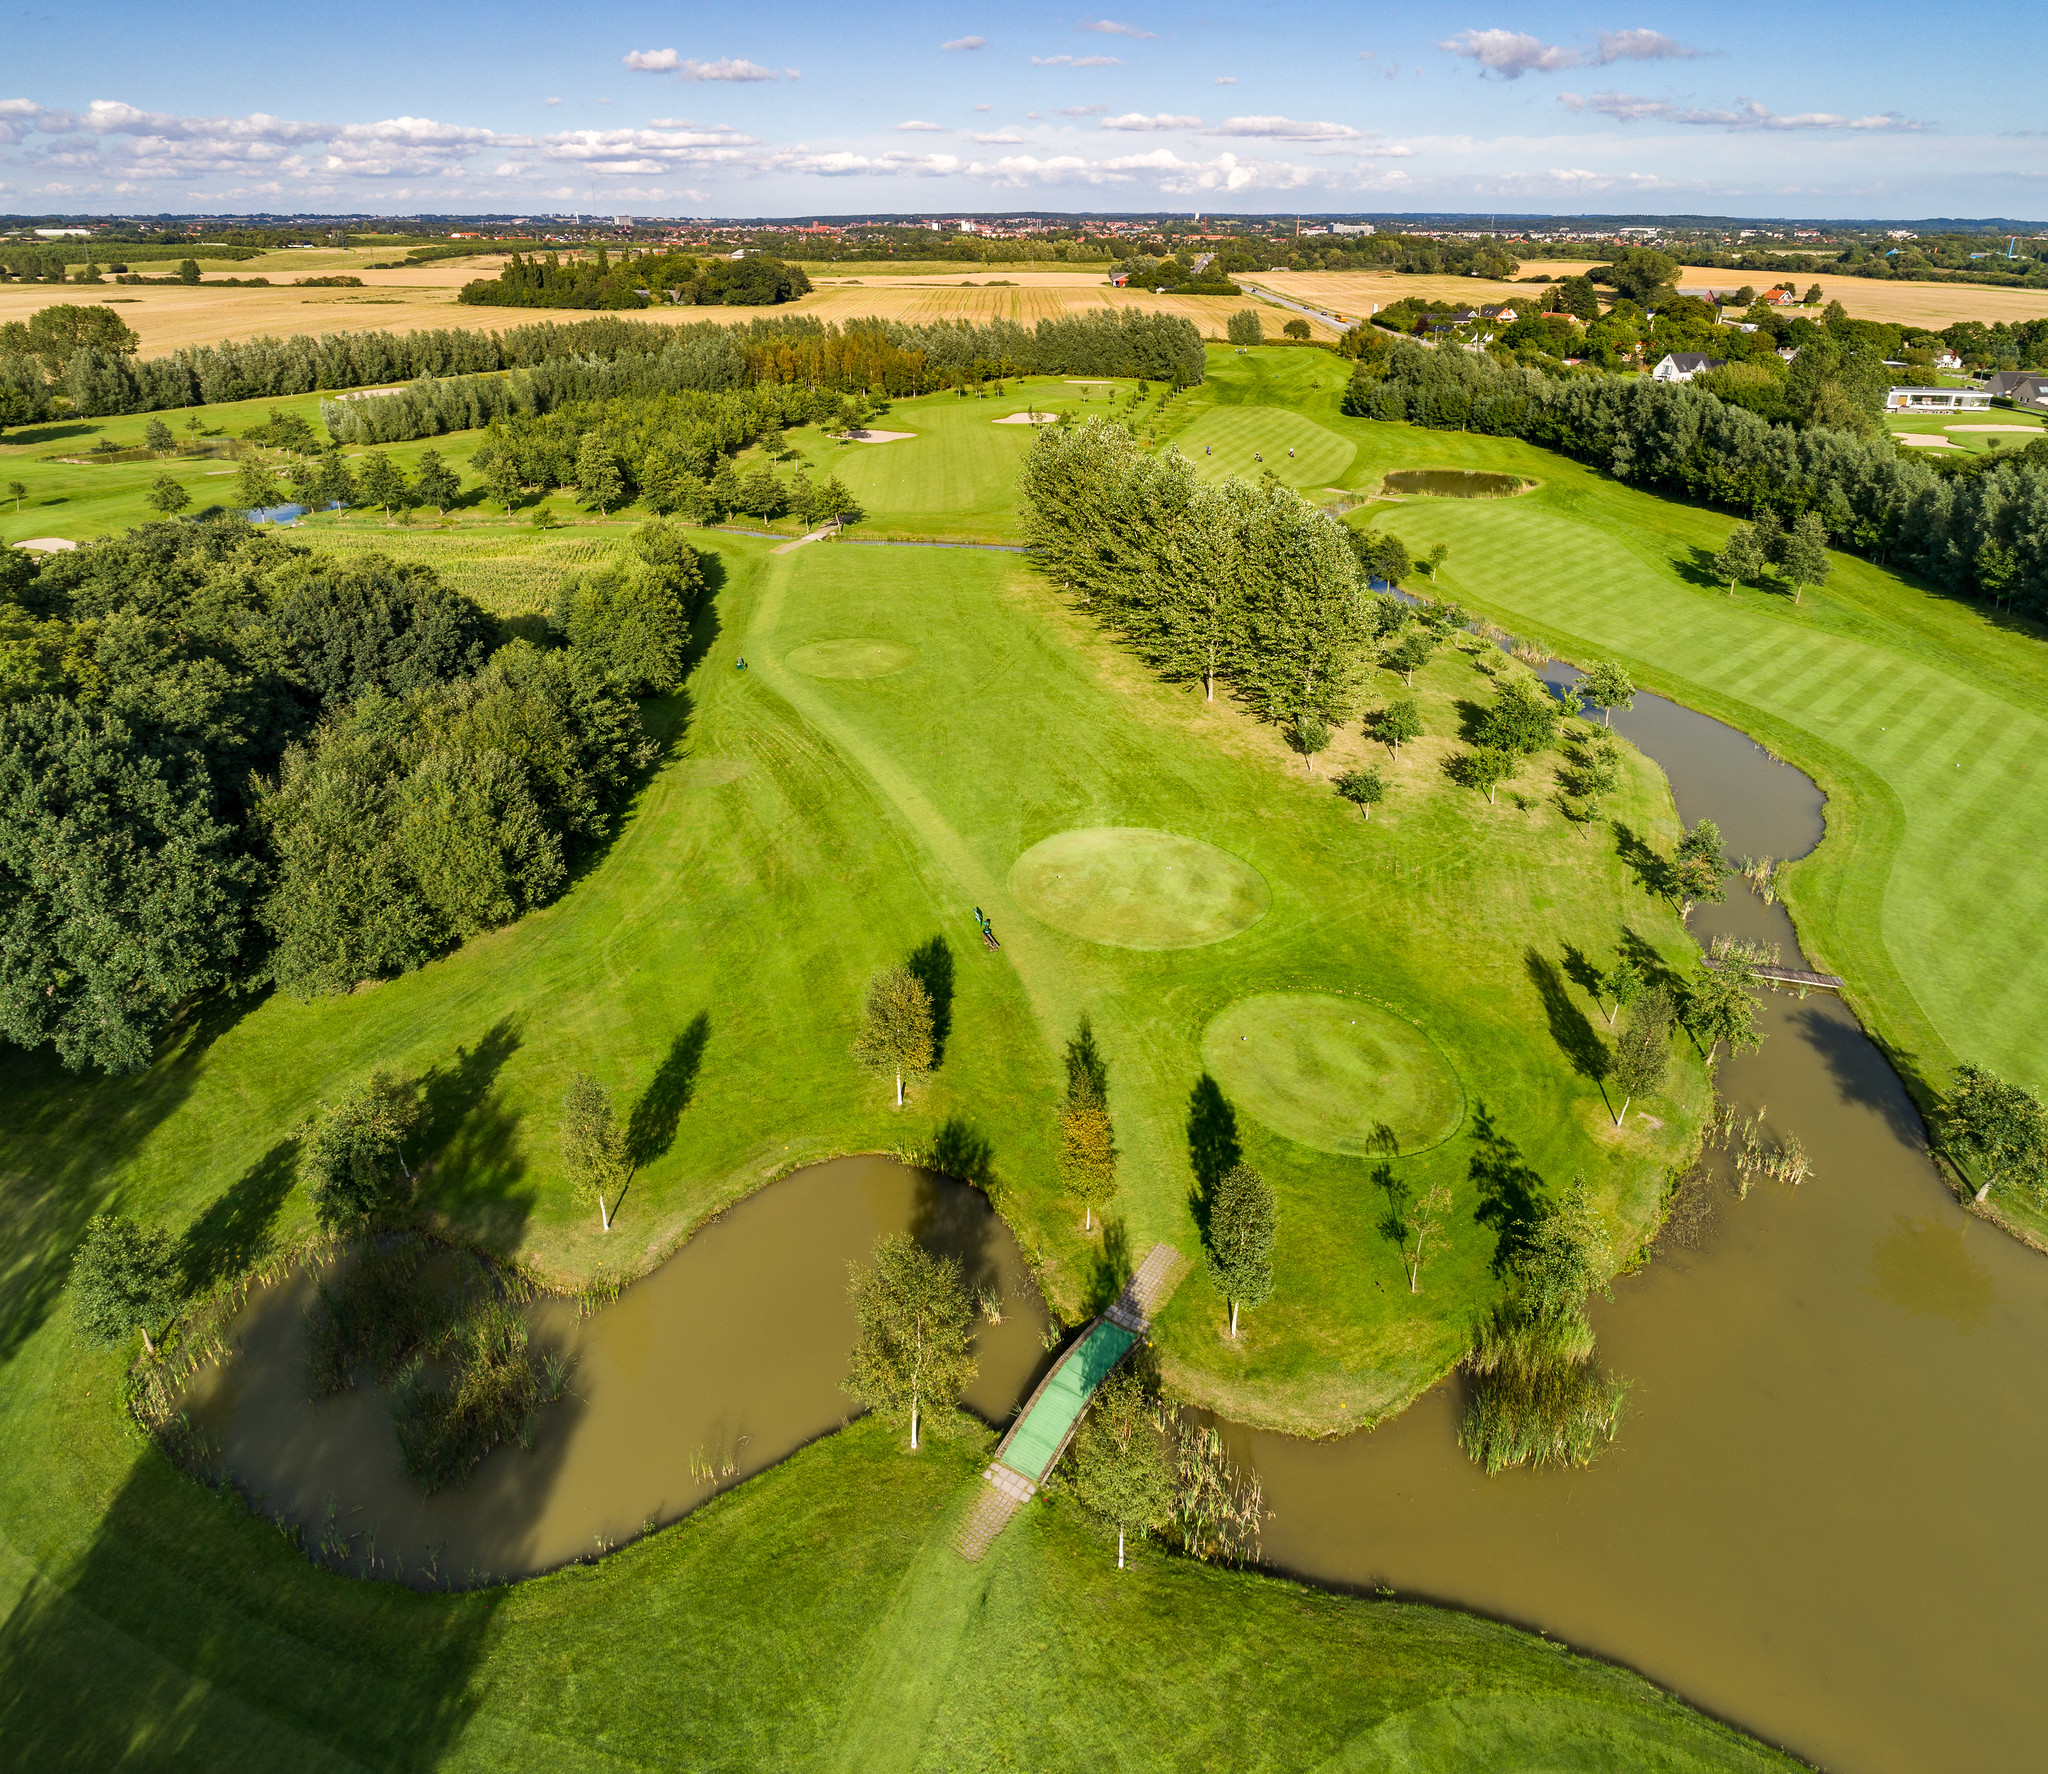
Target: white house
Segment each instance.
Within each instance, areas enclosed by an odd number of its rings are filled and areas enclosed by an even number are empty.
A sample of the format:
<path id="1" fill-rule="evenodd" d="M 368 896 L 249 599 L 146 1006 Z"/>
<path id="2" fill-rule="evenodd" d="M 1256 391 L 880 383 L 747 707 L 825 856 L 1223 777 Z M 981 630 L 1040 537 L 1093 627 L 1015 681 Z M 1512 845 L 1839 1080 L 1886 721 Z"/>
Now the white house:
<path id="1" fill-rule="evenodd" d="M 1934 363 L 1936 368 L 1948 371 L 1960 371 L 1963 366 L 1961 356 L 1952 349 L 1944 347 L 1934 353 Z"/>
<path id="2" fill-rule="evenodd" d="M 1652 378 L 1661 382 L 1690 382 L 1697 374 L 1722 367 L 1726 360 L 1713 358 L 1701 353 L 1667 353 L 1652 369 Z"/>
<path id="3" fill-rule="evenodd" d="M 1992 396 L 1988 390 L 1979 389 L 1894 386 L 1887 390 L 1884 409 L 1889 412 L 1924 412 L 1989 411 Z"/>

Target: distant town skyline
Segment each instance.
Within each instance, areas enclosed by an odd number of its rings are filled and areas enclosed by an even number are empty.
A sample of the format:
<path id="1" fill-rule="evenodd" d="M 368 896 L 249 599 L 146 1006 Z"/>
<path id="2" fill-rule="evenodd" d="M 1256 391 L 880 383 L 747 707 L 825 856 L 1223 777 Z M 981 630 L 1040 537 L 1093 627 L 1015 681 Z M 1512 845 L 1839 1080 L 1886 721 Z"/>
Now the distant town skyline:
<path id="1" fill-rule="evenodd" d="M 59 14 L 23 13 L 10 27 L 10 81 L 0 92 L 0 210 L 745 215 L 1018 210 L 1312 212 L 1681 213 L 1787 217 L 2027 216 L 2048 206 L 2043 138 L 2022 85 L 1983 79 L 1986 45 L 2039 42 L 2037 14 L 2013 0 L 1976 0 L 1938 22 L 1827 1 L 1794 15 L 1750 5 L 1680 16 L 1550 5 L 1371 19 L 1325 4 L 1240 5 L 1193 19 L 1168 9 L 1097 13 L 923 2 L 854 10 L 799 3 L 716 19 L 636 4 L 546 11 L 518 0 L 488 20 L 368 0 L 330 42 L 236 1 L 198 16 L 122 4 L 95 15 L 89 33 Z"/>

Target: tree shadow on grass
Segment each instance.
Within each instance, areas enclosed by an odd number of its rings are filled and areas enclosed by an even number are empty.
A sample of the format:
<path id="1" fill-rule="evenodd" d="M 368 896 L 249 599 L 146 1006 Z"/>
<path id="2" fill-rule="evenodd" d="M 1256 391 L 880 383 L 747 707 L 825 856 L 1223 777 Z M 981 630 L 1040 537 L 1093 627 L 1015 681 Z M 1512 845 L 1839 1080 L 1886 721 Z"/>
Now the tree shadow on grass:
<path id="1" fill-rule="evenodd" d="M 513 1591 L 502 1587 L 456 1596 L 416 1596 L 382 1584 L 343 1582 L 310 1566 L 269 1524 L 246 1513 L 233 1491 L 214 1492 L 194 1483 L 152 1448 L 116 1481 L 89 1545 L 66 1566 L 61 1582 L 32 1574 L 0 1627 L 0 1738 L 8 1767 L 78 1774 L 123 1766 L 219 1766 L 263 1743 L 317 1743 L 360 1765 L 409 1770 L 433 1768 L 454 1748 L 481 1702 L 472 1677 L 490 1651 L 494 1612 Z M 376 1705 L 351 1704 L 338 1698 L 369 1670 L 378 1670 Z"/>
<path id="2" fill-rule="evenodd" d="M 1187 1129 L 1190 1165 L 1195 1181 L 1190 1203 L 1200 1232 L 1207 1241 L 1209 1204 L 1219 1182 L 1242 1158 L 1236 1112 L 1213 1077 L 1205 1072 L 1191 1091 Z"/>
<path id="3" fill-rule="evenodd" d="M 277 1142 L 189 1226 L 180 1247 L 179 1260 L 187 1290 L 196 1293 L 252 1268 L 270 1251 L 271 1230 L 296 1179 L 299 1144 L 295 1137 Z"/>
<path id="4" fill-rule="evenodd" d="M 1584 1014 L 1571 999 L 1557 965 L 1532 946 L 1525 950 L 1525 967 L 1542 1001 L 1552 1037 L 1578 1074 L 1595 1079 L 1605 1078 L 1609 1063 L 1606 1047 Z"/>
<path id="5" fill-rule="evenodd" d="M 1542 1177 L 1524 1161 L 1518 1145 L 1501 1128 L 1483 1101 L 1475 1103 L 1473 1122 L 1478 1149 L 1470 1162 L 1469 1175 L 1477 1188 L 1479 1199 L 1474 1218 L 1494 1231 L 1497 1244 L 1492 1266 L 1497 1275 L 1506 1273 L 1525 1249 L 1528 1236 L 1542 1214 Z"/>
<path id="6" fill-rule="evenodd" d="M 675 1037 L 647 1087 L 634 1106 L 626 1131 L 630 1160 L 635 1167 L 643 1167 L 666 1154 L 672 1144 L 682 1115 L 691 1102 L 710 1033 L 709 1014 L 700 1011 L 683 1032 Z"/>
<path id="7" fill-rule="evenodd" d="M 905 966 L 924 988 L 931 1002 L 932 1012 L 933 1070 L 942 1065 L 950 1029 L 955 991 L 955 964 L 953 952 L 942 934 L 934 936 L 907 956 Z"/>
<path id="8" fill-rule="evenodd" d="M 1128 1232 L 1122 1216 L 1100 1215 L 1101 1243 L 1093 1258 L 1085 1289 L 1086 1309 L 1089 1317 L 1098 1315 L 1114 1303 L 1133 1273 Z"/>
<path id="9" fill-rule="evenodd" d="M 1726 583 L 1714 570 L 1715 551 L 1698 544 L 1688 546 L 1684 558 L 1673 558 L 1672 565 L 1677 576 L 1685 583 L 1696 588 L 1726 592 Z"/>
<path id="10" fill-rule="evenodd" d="M 532 1191 L 519 1188 L 526 1166 L 518 1151 L 518 1118 L 505 1109 L 495 1096 L 498 1074 L 523 1043 L 509 1016 L 492 1026 L 471 1049 L 458 1049 L 453 1064 L 432 1068 L 422 1080 L 423 1119 L 416 1141 L 423 1198 L 457 1222 L 464 1233 L 502 1251 L 515 1247 L 532 1204 Z"/>
<path id="11" fill-rule="evenodd" d="M 1602 973 L 1593 960 L 1574 944 L 1568 942 L 1563 945 L 1563 968 L 1568 979 L 1597 1001 L 1604 992 L 1605 982 Z"/>
<path id="12" fill-rule="evenodd" d="M 1654 898 L 1669 897 L 1671 870 L 1668 860 L 1651 848 L 1632 828 L 1617 820 L 1612 825 L 1616 841 L 1616 854 L 1635 876 L 1644 890 Z"/>
<path id="13" fill-rule="evenodd" d="M 1398 1178 L 1391 1165 L 1383 1163 L 1373 1171 L 1372 1182 L 1386 1198 L 1386 1210 L 1375 1227 L 1384 1238 L 1399 1250 L 1405 1249 L 1406 1227 L 1404 1218 L 1412 1193 L 1407 1183 Z"/>

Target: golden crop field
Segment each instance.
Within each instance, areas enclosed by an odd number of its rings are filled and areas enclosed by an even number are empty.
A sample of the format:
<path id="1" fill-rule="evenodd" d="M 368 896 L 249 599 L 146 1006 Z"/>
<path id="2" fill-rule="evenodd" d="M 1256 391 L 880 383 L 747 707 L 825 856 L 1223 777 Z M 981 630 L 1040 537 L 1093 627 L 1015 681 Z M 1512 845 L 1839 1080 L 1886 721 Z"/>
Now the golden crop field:
<path id="1" fill-rule="evenodd" d="M 1795 277 L 1802 289 L 1818 282 L 1826 299 L 1838 299 L 1854 318 L 1938 327 L 1963 319 L 2012 322 L 2048 316 L 2048 290 L 2019 290 L 1957 284 L 1893 282 L 1818 274 L 1736 272 L 1682 266 L 1678 282 L 1685 287 L 1739 287 L 1746 282 L 1764 288 L 1784 277 Z M 1476 304 L 1531 300 L 1543 287 L 1471 278 L 1352 272 L 1285 272 L 1259 275 L 1257 281 L 1285 295 L 1355 320 L 1405 297 Z M 1527 262 L 1523 274 L 1560 278 L 1585 272 L 1600 260 L 1556 261 Z"/>
<path id="2" fill-rule="evenodd" d="M 363 289 L 307 289 L 280 282 L 266 288 L 164 285 L 53 286 L 33 283 L 0 285 L 0 322 L 19 320 L 52 303 L 111 303 L 142 340 L 141 355 L 155 356 L 184 347 L 265 336 L 368 330 L 406 331 L 425 328 L 502 329 L 544 320 L 569 321 L 591 317 L 586 311 L 466 306 L 455 300 L 460 287 L 503 261 L 456 261 L 383 272 L 360 269 L 360 260 L 374 255 L 305 252 L 267 255 L 230 268 L 236 275 L 297 276 L 350 272 L 363 277 Z M 1248 304 L 1249 298 L 1154 296 L 1148 291 L 1111 289 L 1099 274 L 1083 268 L 1009 274 L 993 289 L 988 275 L 846 278 L 822 285 L 809 297 L 775 308 L 667 307 L 633 311 L 624 317 L 665 323 L 742 322 L 758 316 L 804 314 L 832 322 L 871 316 L 920 322 L 949 318 L 1036 320 L 1104 306 L 1150 308 L 1185 315 L 1208 337 L 1223 338 L 1229 315 Z M 1268 307 L 1264 311 L 1270 333 L 1294 316 Z M 1315 337 L 1335 337 L 1328 327 L 1312 322 Z"/>

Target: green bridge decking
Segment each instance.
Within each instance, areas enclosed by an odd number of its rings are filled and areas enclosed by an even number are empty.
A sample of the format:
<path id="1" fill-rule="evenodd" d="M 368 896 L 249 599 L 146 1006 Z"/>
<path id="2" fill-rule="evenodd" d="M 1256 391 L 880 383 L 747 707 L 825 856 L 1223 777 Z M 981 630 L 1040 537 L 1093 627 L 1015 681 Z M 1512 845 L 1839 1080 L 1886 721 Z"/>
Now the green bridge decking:
<path id="1" fill-rule="evenodd" d="M 1154 1247 L 1113 1304 L 1066 1349 L 1038 1385 L 1003 1438 L 985 1475 L 985 1486 L 954 1539 L 955 1547 L 970 1561 L 979 1559 L 1013 1514 L 1036 1491 L 1065 1448 L 1094 1393 L 1149 1328 L 1151 1315 L 1171 1293 L 1183 1269 L 1178 1253 L 1162 1242 Z"/>

